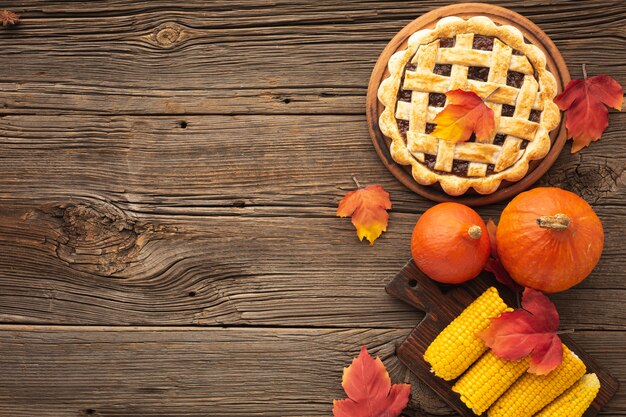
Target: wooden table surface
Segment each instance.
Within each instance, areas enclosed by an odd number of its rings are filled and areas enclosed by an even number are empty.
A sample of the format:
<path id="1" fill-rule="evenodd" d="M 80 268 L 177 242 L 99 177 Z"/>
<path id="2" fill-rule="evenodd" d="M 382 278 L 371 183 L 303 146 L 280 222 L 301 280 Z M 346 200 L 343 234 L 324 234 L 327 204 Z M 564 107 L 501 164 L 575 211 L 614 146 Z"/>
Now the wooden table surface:
<path id="1" fill-rule="evenodd" d="M 417 416 L 450 415 L 450 410 L 395 361 L 394 349 L 417 323 L 422 314 L 389 297 L 382 288 L 410 256 L 409 241 L 415 219 L 432 203 L 408 191 L 382 166 L 369 139 L 364 110 L 367 83 L 376 59 L 390 38 L 411 20 L 447 1 L 165 0 L 80 2 L 43 0 L 3 0 L 0 5 L 23 15 L 20 27 L 0 31 L 0 416 L 330 416 L 333 398 L 343 398 L 341 372 L 364 343 L 385 361 L 395 381 L 413 381 L 412 405 Z M 626 382 L 626 140 L 626 113 L 611 112 L 610 124 L 601 141 L 573 156 L 568 145 L 541 183 L 574 191 L 591 203 L 605 225 L 606 242 L 603 257 L 591 276 L 578 287 L 554 296 L 565 329 L 576 329 L 573 339 L 622 380 Z M 552 37 L 567 62 L 573 78 L 580 78 L 583 62 L 591 75 L 609 74 L 626 87 L 626 1 L 546 1 L 498 2 L 530 18 Z M 349 220 L 334 217 L 339 198 L 354 187 L 353 174 L 364 184 L 382 183 L 393 200 L 389 229 L 373 246 L 358 241 Z M 626 417 L 626 390 L 622 389 L 601 415 Z M 504 203 L 478 209 L 483 218 L 498 217 Z"/>

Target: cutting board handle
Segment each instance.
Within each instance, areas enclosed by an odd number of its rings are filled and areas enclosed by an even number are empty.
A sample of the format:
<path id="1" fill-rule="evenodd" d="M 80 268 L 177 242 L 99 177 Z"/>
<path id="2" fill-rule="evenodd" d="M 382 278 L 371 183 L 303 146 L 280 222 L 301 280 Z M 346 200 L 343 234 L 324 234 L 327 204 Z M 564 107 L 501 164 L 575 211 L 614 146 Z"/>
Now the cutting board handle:
<path id="1" fill-rule="evenodd" d="M 425 275 L 416 265 L 412 258 L 393 279 L 386 287 L 387 293 L 426 313 L 437 314 L 439 315 L 443 312 L 442 307 L 449 303 L 437 283 Z"/>

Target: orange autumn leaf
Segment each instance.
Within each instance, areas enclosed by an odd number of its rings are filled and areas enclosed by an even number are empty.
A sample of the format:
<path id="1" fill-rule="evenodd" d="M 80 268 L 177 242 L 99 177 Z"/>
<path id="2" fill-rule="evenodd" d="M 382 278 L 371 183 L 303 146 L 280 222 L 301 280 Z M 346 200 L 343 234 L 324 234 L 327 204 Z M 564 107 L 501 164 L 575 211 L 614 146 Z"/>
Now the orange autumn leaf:
<path id="1" fill-rule="evenodd" d="M 511 312 L 505 312 L 499 317 L 491 320 L 490 326 L 477 334 L 493 352 L 497 356 L 507 360 L 516 361 L 530 355 L 530 365 L 529 372 L 540 375 L 545 375 L 560 365 L 562 360 L 562 343 L 557 333 L 559 322 L 559 315 L 554 305 L 545 294 L 533 289 L 526 288 L 522 297 L 522 308 Z"/>
<path id="2" fill-rule="evenodd" d="M 372 185 L 367 187 L 352 191 L 346 194 L 339 204 L 336 214 L 341 217 L 345 217 L 352 216 L 352 223 L 356 228 L 359 239 L 367 238 L 371 245 L 387 228 L 388 220 L 388 214 L 386 210 L 392 209 L 391 202 L 388 193 L 379 185 Z"/>
<path id="3" fill-rule="evenodd" d="M 407 405 L 410 392 L 410 384 L 392 384 L 388 373 L 380 358 L 373 359 L 369 354 L 365 346 L 363 346 L 358 357 L 354 359 L 349 367 L 344 368 L 342 381 L 342 385 L 348 397 L 346 400 L 333 400 L 333 417 L 397 417 Z"/>
<path id="4" fill-rule="evenodd" d="M 561 110 L 565 110 L 565 123 L 569 137 L 573 139 L 572 153 L 577 152 L 591 143 L 598 140 L 608 125 L 608 112 L 606 105 L 620 111 L 623 103 L 623 89 L 613 78 L 606 76 L 596 76 L 587 78 L 585 73 L 585 78 L 570 81 L 563 92 L 553 100 Z"/>
<path id="5" fill-rule="evenodd" d="M 494 134 L 495 128 L 495 122 L 493 110 L 489 108 L 479 96 L 473 92 L 465 91 L 459 89 L 446 92 L 447 101 L 447 105 L 435 118 L 436 127 L 432 133 L 432 135 L 454 143 L 467 141 L 474 131 L 478 140 L 487 140 Z"/>

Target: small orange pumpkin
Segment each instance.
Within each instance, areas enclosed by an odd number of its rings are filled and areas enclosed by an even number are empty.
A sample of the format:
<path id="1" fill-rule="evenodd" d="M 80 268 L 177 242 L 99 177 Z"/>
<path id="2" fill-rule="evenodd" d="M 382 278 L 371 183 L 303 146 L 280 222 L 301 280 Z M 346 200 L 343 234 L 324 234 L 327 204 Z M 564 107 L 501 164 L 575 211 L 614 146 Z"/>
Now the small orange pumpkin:
<path id="1" fill-rule="evenodd" d="M 565 290 L 577 284 L 589 275 L 601 256 L 604 239 L 602 224 L 590 205 L 574 193 L 557 188 L 538 188 L 519 194 L 507 205 L 501 215 L 496 236 L 498 255 L 504 267 L 518 284 L 551 293 Z"/>
<path id="2" fill-rule="evenodd" d="M 478 214 L 470 208 L 458 203 L 447 202 L 433 206 L 422 214 L 415 226 L 412 237 L 411 244 L 412 256 L 419 269 L 434 280 L 444 283 L 461 283 L 476 277 L 484 267 L 490 254 L 490 240 L 485 224 Z"/>

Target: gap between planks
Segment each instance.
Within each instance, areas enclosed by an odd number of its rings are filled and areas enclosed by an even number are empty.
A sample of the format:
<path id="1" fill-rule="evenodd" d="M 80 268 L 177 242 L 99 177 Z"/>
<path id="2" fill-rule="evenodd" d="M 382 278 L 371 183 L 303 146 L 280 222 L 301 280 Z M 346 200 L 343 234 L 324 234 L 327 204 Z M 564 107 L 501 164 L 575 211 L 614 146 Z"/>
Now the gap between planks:
<path id="1" fill-rule="evenodd" d="M 174 332 L 183 331 L 222 331 L 226 330 L 241 331 L 264 331 L 279 332 L 302 331 L 306 332 L 331 331 L 352 331 L 357 332 L 369 330 L 378 331 L 384 331 L 407 330 L 407 335 L 414 326 L 406 327 L 398 326 L 398 327 L 346 326 L 320 326 L 310 325 L 306 326 L 280 325 L 249 325 L 245 324 L 225 325 L 191 325 L 187 324 L 177 325 L 143 325 L 139 326 L 129 325 L 93 325 L 85 324 L 81 325 L 67 324 L 48 324 L 5 322 L 4 323 L 0 322 L 0 331 L 93 331 L 97 332 L 102 331 L 109 331 L 113 332 L 122 331 L 170 331 Z M 602 333 L 606 330 L 600 330 Z"/>

